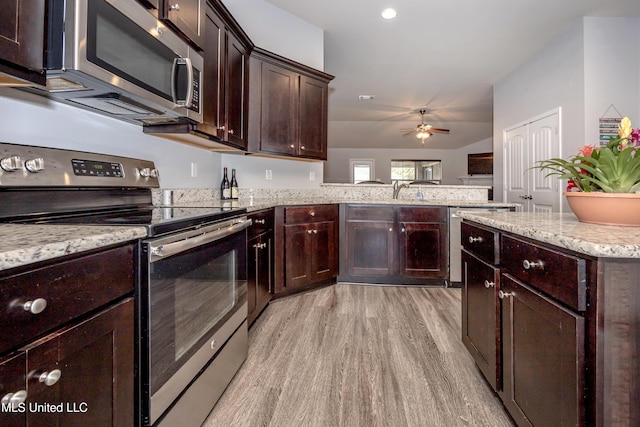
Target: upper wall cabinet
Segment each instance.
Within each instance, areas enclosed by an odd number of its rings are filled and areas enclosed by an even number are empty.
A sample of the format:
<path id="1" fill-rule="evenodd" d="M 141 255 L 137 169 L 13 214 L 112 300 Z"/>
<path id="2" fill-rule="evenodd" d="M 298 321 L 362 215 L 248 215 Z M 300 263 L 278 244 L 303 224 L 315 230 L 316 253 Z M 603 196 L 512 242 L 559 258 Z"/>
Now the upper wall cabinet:
<path id="1" fill-rule="evenodd" d="M 250 100 L 249 111 L 249 151 L 268 155 L 327 160 L 327 131 L 328 85 L 333 76 L 287 59 L 256 47 L 251 54 Z"/>
<path id="2" fill-rule="evenodd" d="M 157 18 L 161 20 L 201 50 L 204 50 L 205 36 L 205 16 L 206 0 L 139 0 L 137 1 L 151 11 Z"/>
<path id="3" fill-rule="evenodd" d="M 203 92 L 203 123 L 197 126 L 197 131 L 216 138 L 236 148 L 247 150 L 249 79 L 249 54 L 253 46 L 249 39 L 221 3 L 216 0 L 211 2 L 213 7 L 207 5 L 206 20 L 206 41 Z"/>
<path id="4" fill-rule="evenodd" d="M 24 81 L 45 85 L 44 62 L 45 2 L 40 0 L 8 0 L 3 2 L 0 18 L 0 83 L 7 84 L 19 84 Z"/>

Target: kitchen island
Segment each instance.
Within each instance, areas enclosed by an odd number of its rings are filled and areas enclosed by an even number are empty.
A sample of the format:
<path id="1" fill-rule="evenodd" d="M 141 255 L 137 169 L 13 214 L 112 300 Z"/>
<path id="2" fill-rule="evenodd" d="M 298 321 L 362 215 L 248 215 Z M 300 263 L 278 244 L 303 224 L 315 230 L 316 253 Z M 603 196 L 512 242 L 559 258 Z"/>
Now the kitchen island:
<path id="1" fill-rule="evenodd" d="M 580 223 L 573 214 L 545 213 L 480 213 L 460 211 L 463 220 L 463 323 L 462 338 L 477 364 L 518 425 L 638 425 L 640 421 L 640 330 L 640 228 L 596 225 Z"/>

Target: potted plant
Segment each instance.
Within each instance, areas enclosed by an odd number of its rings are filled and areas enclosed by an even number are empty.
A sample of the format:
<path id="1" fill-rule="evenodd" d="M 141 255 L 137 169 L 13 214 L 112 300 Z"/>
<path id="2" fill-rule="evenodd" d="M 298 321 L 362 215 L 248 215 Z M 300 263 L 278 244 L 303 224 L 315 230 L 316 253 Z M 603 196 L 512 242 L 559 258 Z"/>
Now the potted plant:
<path id="1" fill-rule="evenodd" d="M 637 153 L 640 143 L 640 129 L 633 129 L 629 118 L 625 117 L 620 121 L 617 137 L 612 137 L 605 147 L 584 146 L 577 155 L 567 160 L 558 158 L 554 158 L 538 162 L 535 167 L 548 172 L 547 176 L 556 175 L 561 179 L 568 179 L 568 185 L 565 194 L 569 205 L 580 221 L 603 224 L 620 225 L 640 225 L 640 194 L 636 194 L 640 189 L 640 157 Z"/>

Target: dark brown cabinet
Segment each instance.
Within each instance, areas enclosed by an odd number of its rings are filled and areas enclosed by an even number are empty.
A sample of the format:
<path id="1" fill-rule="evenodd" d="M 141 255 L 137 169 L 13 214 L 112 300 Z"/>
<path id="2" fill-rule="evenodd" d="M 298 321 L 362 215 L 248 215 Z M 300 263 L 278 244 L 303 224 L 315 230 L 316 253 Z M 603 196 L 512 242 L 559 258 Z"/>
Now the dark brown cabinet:
<path id="1" fill-rule="evenodd" d="M 46 262 L 32 269 L 8 271 L 0 281 L 1 294 L 4 300 L 2 349 L 0 353 L 0 393 L 3 409 L 0 413 L 0 425 L 75 426 L 97 425 L 128 426 L 133 425 L 135 412 L 134 377 L 135 373 L 134 336 L 134 245 L 126 245 L 86 255 L 69 258 L 61 262 Z"/>
<path id="2" fill-rule="evenodd" d="M 336 278 L 338 274 L 338 205 L 319 205 L 313 206 L 278 208 L 276 219 L 278 248 L 280 256 L 276 256 L 276 294 L 304 288 L 310 285 L 327 282 Z"/>
<path id="3" fill-rule="evenodd" d="M 327 131 L 328 85 L 333 76 L 313 69 L 261 49 L 257 48 L 251 53 L 250 108 L 250 131 L 249 147 L 250 151 L 274 155 L 326 160 L 327 156 Z"/>
<path id="4" fill-rule="evenodd" d="M 198 49 L 203 50 L 205 42 L 205 12 L 206 0 L 162 0 L 158 11 L 159 19 L 166 23 L 180 34 L 187 40 L 194 44 Z"/>
<path id="5" fill-rule="evenodd" d="M 0 83 L 19 84 L 24 81 L 45 85 L 44 62 L 45 51 L 44 46 L 45 20 L 46 13 L 45 2 L 40 0 L 10 0 L 3 3 L 0 18 Z"/>
<path id="6" fill-rule="evenodd" d="M 248 112 L 249 53 L 253 46 L 246 35 L 235 22 L 229 13 L 219 1 L 213 1 L 206 9 L 206 36 L 203 93 L 203 123 L 196 125 L 197 132 L 210 136 L 230 146 L 244 150 L 247 150 Z"/>
<path id="7" fill-rule="evenodd" d="M 341 237 L 341 249 L 346 254 L 342 260 L 340 280 L 361 282 L 418 284 L 433 280 L 444 282 L 448 277 L 448 228 L 446 208 L 436 207 L 381 206 L 348 204 L 343 206 L 343 226 L 345 231 Z"/>
<path id="8" fill-rule="evenodd" d="M 504 404 L 519 426 L 585 426 L 584 378 L 585 338 L 584 317 L 571 311 L 507 275 L 502 275 L 502 333 L 503 389 L 500 394 Z"/>
<path id="9" fill-rule="evenodd" d="M 501 390 L 500 343 L 500 315 L 498 294 L 500 290 L 499 252 L 494 249 L 499 247 L 499 234 L 480 226 L 465 223 L 461 224 L 462 258 L 462 341 L 474 359 L 476 364 L 495 391 Z"/>
<path id="10" fill-rule="evenodd" d="M 248 231 L 248 291 L 247 295 L 248 303 L 248 321 L 250 326 L 268 304 L 273 294 L 273 263 L 274 245 L 273 228 L 274 214 L 273 209 L 268 209 L 253 213 L 249 217 L 252 221 L 252 225 Z"/>

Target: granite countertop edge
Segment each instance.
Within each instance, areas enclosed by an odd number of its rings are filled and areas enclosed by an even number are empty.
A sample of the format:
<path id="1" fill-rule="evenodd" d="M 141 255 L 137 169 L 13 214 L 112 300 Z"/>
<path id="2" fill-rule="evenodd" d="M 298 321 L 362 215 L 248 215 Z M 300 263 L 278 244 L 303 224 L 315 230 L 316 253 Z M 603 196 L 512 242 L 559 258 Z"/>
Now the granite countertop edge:
<path id="1" fill-rule="evenodd" d="M 90 250 L 139 239 L 147 236 L 147 231 L 145 227 L 114 226 L 97 226 L 85 225 L 81 226 L 51 225 L 0 224 L 0 234 L 3 235 L 3 240 L 0 244 L 0 271 Z"/>
<path id="2" fill-rule="evenodd" d="M 640 258 L 640 227 L 628 227 L 582 223 L 573 214 L 567 213 L 497 212 L 483 212 L 459 211 L 459 217 L 501 230 L 594 257 L 611 258 Z"/>

